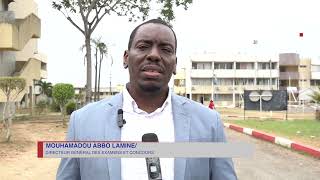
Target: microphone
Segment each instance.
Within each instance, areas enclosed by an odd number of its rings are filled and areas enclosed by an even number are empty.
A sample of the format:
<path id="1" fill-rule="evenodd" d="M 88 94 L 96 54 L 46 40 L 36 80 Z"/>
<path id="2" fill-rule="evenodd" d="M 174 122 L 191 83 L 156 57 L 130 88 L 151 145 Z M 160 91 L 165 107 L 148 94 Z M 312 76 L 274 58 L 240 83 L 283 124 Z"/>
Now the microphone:
<path id="1" fill-rule="evenodd" d="M 147 157 L 146 159 L 146 163 L 148 175 L 148 180 L 162 180 L 161 168 L 160 163 L 160 159 L 157 157 Z M 142 142 L 158 142 L 158 138 L 156 134 L 152 133 L 147 133 L 142 136 Z"/>
<path id="2" fill-rule="evenodd" d="M 123 110 L 122 109 L 118 109 L 118 116 L 117 123 L 119 128 L 122 128 L 125 123 L 126 125 L 126 122 L 123 118 Z"/>

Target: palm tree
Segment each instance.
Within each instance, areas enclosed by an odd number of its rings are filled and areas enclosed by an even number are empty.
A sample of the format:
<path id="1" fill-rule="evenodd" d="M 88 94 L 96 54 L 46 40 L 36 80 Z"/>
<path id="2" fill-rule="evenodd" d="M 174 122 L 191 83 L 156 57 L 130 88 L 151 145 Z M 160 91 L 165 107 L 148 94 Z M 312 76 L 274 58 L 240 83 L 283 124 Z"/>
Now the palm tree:
<path id="1" fill-rule="evenodd" d="M 40 86 L 41 88 L 41 94 L 43 94 L 47 96 L 48 97 L 52 97 L 52 83 L 40 80 L 40 81 L 37 82 L 39 83 L 34 84 Z"/>
<path id="2" fill-rule="evenodd" d="M 93 39 L 91 40 L 95 47 L 94 46 L 95 52 L 95 66 L 94 64 L 95 70 L 95 79 L 94 94 L 94 101 L 97 101 L 97 76 L 98 60 L 98 47 L 101 40 L 101 37 L 97 39 Z"/>
<path id="3" fill-rule="evenodd" d="M 309 95 L 315 103 L 318 103 L 316 104 L 320 103 L 320 91 L 314 91 L 313 94 Z"/>
<path id="4" fill-rule="evenodd" d="M 101 67 L 104 56 L 106 56 L 108 51 L 107 46 L 104 42 L 101 41 L 101 37 L 97 39 L 92 39 L 92 41 L 95 47 L 94 46 L 95 50 L 95 86 L 94 101 L 100 100 L 100 85 Z M 98 61 L 98 53 L 99 55 L 99 64 Z"/>
<path id="5" fill-rule="evenodd" d="M 78 49 L 82 52 L 84 52 L 84 50 L 86 47 L 87 46 L 83 45 Z M 86 63 L 86 53 L 83 58 L 84 63 L 84 67 Z"/>
<path id="6" fill-rule="evenodd" d="M 100 82 L 101 70 L 101 66 L 104 56 L 106 56 L 108 51 L 107 46 L 106 44 L 102 42 L 103 43 L 100 43 L 98 47 L 100 54 L 100 61 L 99 66 L 98 81 L 98 100 L 100 100 L 100 84 L 101 80 Z"/>

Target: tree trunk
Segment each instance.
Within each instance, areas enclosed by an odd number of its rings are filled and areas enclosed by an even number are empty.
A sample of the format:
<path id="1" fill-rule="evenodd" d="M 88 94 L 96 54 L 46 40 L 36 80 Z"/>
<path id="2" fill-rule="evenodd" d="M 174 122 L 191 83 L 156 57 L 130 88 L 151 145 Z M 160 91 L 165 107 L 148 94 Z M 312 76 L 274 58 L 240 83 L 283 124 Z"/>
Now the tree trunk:
<path id="1" fill-rule="evenodd" d="M 97 101 L 97 76 L 98 62 L 98 49 L 96 46 L 95 57 L 95 84 L 94 97 L 94 101 Z"/>
<path id="2" fill-rule="evenodd" d="M 7 106 L 7 102 L 4 103 L 2 118 L 2 122 L 4 130 L 4 132 L 7 132 L 7 124 L 6 117 L 7 111 L 6 110 Z"/>
<path id="3" fill-rule="evenodd" d="M 5 122 L 5 116 L 6 118 L 5 113 L 6 115 L 6 110 L 7 102 L 4 103 L 4 104 L 2 118 L 3 122 L 3 126 Z"/>
<path id="4" fill-rule="evenodd" d="M 62 117 L 63 126 L 67 126 L 66 125 L 64 114 L 65 114 L 64 111 L 64 106 L 60 105 L 60 109 Z"/>
<path id="5" fill-rule="evenodd" d="M 86 104 L 90 103 L 91 102 L 92 82 L 92 71 L 91 56 L 91 52 L 90 35 L 86 35 L 85 41 L 86 49 L 87 68 L 87 74 L 86 91 Z"/>
<path id="6" fill-rule="evenodd" d="M 6 142 L 9 142 L 11 137 L 11 133 L 12 119 L 12 114 L 10 113 L 8 118 L 7 121 L 7 127 L 6 138 Z"/>
<path id="7" fill-rule="evenodd" d="M 100 99 L 100 82 L 101 68 L 101 64 L 103 59 L 103 55 L 101 55 L 100 60 L 99 66 L 98 81 L 98 102 Z"/>
<path id="8" fill-rule="evenodd" d="M 4 106 L 3 120 L 5 132 L 5 136 L 6 142 L 9 142 L 11 137 L 11 132 L 10 130 L 12 122 L 11 115 L 10 116 L 9 96 L 8 96 Z"/>

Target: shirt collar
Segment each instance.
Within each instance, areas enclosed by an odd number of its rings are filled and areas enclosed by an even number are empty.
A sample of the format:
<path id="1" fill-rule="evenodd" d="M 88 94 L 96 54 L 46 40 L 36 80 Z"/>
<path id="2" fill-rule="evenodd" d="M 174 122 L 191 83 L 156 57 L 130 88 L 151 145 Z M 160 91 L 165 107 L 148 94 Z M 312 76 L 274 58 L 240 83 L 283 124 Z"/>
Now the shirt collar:
<path id="1" fill-rule="evenodd" d="M 165 101 L 162 106 L 155 110 L 154 112 L 150 113 L 150 114 L 140 109 L 133 98 L 131 96 L 126 87 L 125 87 L 123 91 L 123 111 L 130 113 L 134 113 L 146 115 L 151 116 L 155 114 L 163 112 L 165 108 L 167 108 L 171 106 L 171 91 L 169 88 L 169 92 L 167 97 Z"/>

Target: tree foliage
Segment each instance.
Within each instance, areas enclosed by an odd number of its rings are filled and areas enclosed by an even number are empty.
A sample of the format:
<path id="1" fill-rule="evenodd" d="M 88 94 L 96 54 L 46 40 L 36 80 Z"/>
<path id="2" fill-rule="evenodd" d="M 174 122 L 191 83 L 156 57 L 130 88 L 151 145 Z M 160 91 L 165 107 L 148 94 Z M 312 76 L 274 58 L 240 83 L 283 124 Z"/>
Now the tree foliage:
<path id="1" fill-rule="evenodd" d="M 8 100 L 13 99 L 11 100 L 15 99 L 18 94 L 22 91 L 23 91 L 26 85 L 26 83 L 25 79 L 17 77 L 0 77 L 0 88 L 1 90 L 5 95 L 8 99 Z"/>
<path id="2" fill-rule="evenodd" d="M 76 110 L 76 103 L 73 101 L 71 101 L 67 103 L 66 106 L 66 111 L 67 115 L 71 115 L 72 112 Z"/>
<path id="3" fill-rule="evenodd" d="M 314 102 L 319 103 L 320 103 L 320 91 L 313 91 L 315 92 L 311 95 L 310 96 Z"/>
<path id="4" fill-rule="evenodd" d="M 55 101 L 59 104 L 65 105 L 69 100 L 73 98 L 75 93 L 73 85 L 69 84 L 61 83 L 57 83 L 59 84 L 54 85 L 52 94 Z"/>
<path id="5" fill-rule="evenodd" d="M 34 84 L 40 86 L 41 88 L 41 94 L 43 94 L 47 96 L 48 97 L 52 97 L 52 83 L 40 80 L 40 81 L 37 82 L 39 83 Z"/>
<path id="6" fill-rule="evenodd" d="M 105 15 L 110 15 L 127 16 L 130 21 L 145 20 L 149 14 L 151 3 L 155 1 L 152 0 L 54 0 L 52 3 L 52 7 L 57 10 L 61 12 L 70 23 L 83 34 L 85 41 L 87 68 L 86 98 L 87 103 L 91 101 L 92 82 L 91 81 L 92 77 L 91 56 L 91 36 L 94 31 L 97 27 L 99 23 Z M 168 22 L 172 21 L 175 17 L 174 12 L 174 7 L 182 6 L 186 10 L 193 0 L 156 0 L 155 2 L 161 6 L 160 14 L 162 19 Z M 78 22 L 79 18 L 81 22 Z"/>
<path id="7" fill-rule="evenodd" d="M 6 101 L 4 104 L 3 112 L 2 115 L 3 125 L 5 129 L 6 133 L 6 142 L 10 141 L 11 135 L 11 130 L 12 120 L 14 115 L 12 111 L 11 112 L 10 102 L 11 102 L 15 101 L 16 97 L 24 90 L 26 85 L 26 81 L 24 78 L 14 77 L 0 77 L 0 90 L 3 92 L 6 97 Z"/>
<path id="8" fill-rule="evenodd" d="M 58 105 L 59 103 L 61 113 L 62 115 L 63 124 L 66 125 L 64 117 L 65 113 L 65 105 L 74 97 L 75 93 L 75 91 L 73 85 L 69 84 L 59 83 L 55 85 L 54 85 L 52 93 L 54 100 Z"/>

